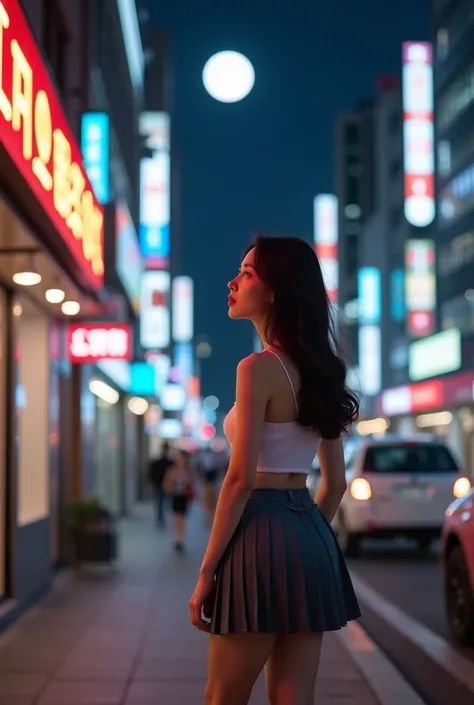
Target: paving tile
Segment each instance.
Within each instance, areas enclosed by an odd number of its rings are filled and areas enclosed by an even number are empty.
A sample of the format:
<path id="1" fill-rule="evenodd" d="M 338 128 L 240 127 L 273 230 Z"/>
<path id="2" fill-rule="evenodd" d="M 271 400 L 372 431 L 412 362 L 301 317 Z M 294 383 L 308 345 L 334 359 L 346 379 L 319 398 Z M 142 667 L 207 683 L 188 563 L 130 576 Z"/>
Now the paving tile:
<path id="1" fill-rule="evenodd" d="M 155 533 L 149 508 L 138 508 L 137 517 L 122 524 L 121 559 L 115 571 L 76 571 L 66 579 L 7 633 L 0 639 L 0 705 L 203 705 L 206 678 L 208 638 L 189 624 L 187 603 L 196 580 L 206 534 L 201 528 L 199 515 L 191 516 L 194 526 L 190 533 L 188 554 L 179 558 L 172 552 L 170 536 Z M 317 692 L 317 705 L 378 705 L 343 646 L 334 635 L 327 635 L 324 641 Z M 268 705 L 263 680 L 261 676 L 256 683 L 249 705 Z"/>
<path id="2" fill-rule="evenodd" d="M 93 680 L 87 681 L 83 680 L 55 681 L 48 685 L 39 701 L 39 705 L 117 705 L 122 699 L 125 689 L 125 678 L 120 681 L 103 681 Z"/>
<path id="3" fill-rule="evenodd" d="M 140 661 L 133 672 L 132 678 L 134 682 L 143 681 L 165 681 L 173 680 L 180 681 L 206 680 L 207 664 L 206 659 L 201 657 L 183 657 L 179 658 L 167 656 L 167 658 L 153 659 L 147 659 Z"/>
<path id="4" fill-rule="evenodd" d="M 46 674 L 30 673 L 0 673 L 0 694 L 4 699 L 8 696 L 34 696 L 38 695 L 48 679 Z"/>
<path id="5" fill-rule="evenodd" d="M 150 682 L 136 682 L 132 683 L 126 697 L 125 701 L 126 705 L 136 705 L 137 701 L 153 703 L 156 705 L 177 705 L 184 702 L 188 699 L 191 704 L 193 697 L 195 705 L 200 705 L 204 699 L 205 679 L 193 681 L 183 681 L 177 688 L 177 683 L 172 681 Z"/>

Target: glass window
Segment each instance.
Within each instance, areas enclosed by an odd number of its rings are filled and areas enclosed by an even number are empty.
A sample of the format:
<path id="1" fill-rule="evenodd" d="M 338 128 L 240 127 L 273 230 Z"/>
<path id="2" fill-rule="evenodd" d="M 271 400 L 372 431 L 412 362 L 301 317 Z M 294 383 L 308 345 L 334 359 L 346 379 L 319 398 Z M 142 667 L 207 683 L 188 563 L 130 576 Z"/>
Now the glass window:
<path id="1" fill-rule="evenodd" d="M 15 357 L 17 361 L 17 384 L 16 395 L 18 466 L 18 498 L 17 515 L 18 525 L 23 526 L 47 517 L 49 513 L 49 396 L 50 352 L 49 319 L 27 299 L 21 299 L 21 315 L 15 317 Z"/>
<path id="2" fill-rule="evenodd" d="M 468 67 L 446 90 L 439 98 L 438 102 L 437 121 L 437 126 L 439 131 L 444 131 L 463 113 L 471 106 L 474 101 L 474 63 L 471 63 Z"/>
<path id="3" fill-rule="evenodd" d="M 439 197 L 439 217 L 440 225 L 448 226 L 461 217 L 467 214 L 474 206 L 474 163 L 459 174 L 441 190 Z"/>
<path id="4" fill-rule="evenodd" d="M 385 445 L 367 448 L 364 467 L 367 472 L 380 473 L 411 473 L 415 472 L 428 473 L 456 472 L 458 468 L 452 456 L 446 447 L 438 444 L 416 443 L 408 443 L 395 445 Z"/>
<path id="5" fill-rule="evenodd" d="M 4 291 L 0 289 L 0 398 L 2 402 L 0 405 L 0 601 L 4 595 L 6 590 L 6 558 L 7 554 L 6 537 L 6 523 L 7 519 L 6 514 L 7 497 L 6 488 L 6 450 L 5 443 L 6 439 L 5 428 L 5 423 L 6 375 L 6 349 L 8 318 L 6 296 Z"/>
<path id="6" fill-rule="evenodd" d="M 468 32 L 474 25 L 474 5 L 468 0 L 459 4 L 450 15 L 443 23 L 443 27 L 438 30 L 437 36 L 436 49 L 437 59 L 439 64 L 443 63 L 452 53 L 466 36 Z"/>
<path id="7" fill-rule="evenodd" d="M 441 308 L 441 322 L 443 330 L 455 327 L 459 328 L 462 334 L 467 335 L 474 333 L 474 301 L 467 298 L 465 294 L 442 303 Z"/>
<path id="8" fill-rule="evenodd" d="M 440 247 L 438 253 L 438 272 L 441 277 L 448 277 L 460 270 L 467 265 L 474 261 L 474 230 L 455 237 L 449 244 Z"/>

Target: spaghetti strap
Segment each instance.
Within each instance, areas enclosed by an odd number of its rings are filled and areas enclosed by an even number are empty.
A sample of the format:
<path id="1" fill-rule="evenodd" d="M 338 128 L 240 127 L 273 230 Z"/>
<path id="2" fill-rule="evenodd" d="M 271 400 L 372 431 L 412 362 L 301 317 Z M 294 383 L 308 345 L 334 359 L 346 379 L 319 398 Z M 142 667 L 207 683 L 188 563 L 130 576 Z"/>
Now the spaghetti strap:
<path id="1" fill-rule="evenodd" d="M 274 355 L 279 361 L 285 373 L 289 383 L 293 397 L 296 411 L 298 413 L 299 409 L 298 408 L 298 403 L 297 398 L 292 380 L 288 371 L 280 356 L 270 348 L 267 348 L 267 351 Z"/>

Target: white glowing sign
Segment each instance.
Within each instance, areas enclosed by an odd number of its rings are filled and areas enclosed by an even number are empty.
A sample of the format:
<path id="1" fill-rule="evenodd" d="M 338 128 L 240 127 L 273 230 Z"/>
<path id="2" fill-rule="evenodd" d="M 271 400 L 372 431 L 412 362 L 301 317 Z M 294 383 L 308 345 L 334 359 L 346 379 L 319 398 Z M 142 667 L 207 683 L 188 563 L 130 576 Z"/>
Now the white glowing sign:
<path id="1" fill-rule="evenodd" d="M 172 335 L 175 342 L 182 343 L 187 343 L 193 338 L 193 280 L 187 276 L 179 276 L 173 279 L 172 292 Z"/>
<path id="2" fill-rule="evenodd" d="M 434 107 L 433 84 L 432 47 L 430 43 L 420 42 L 404 42 L 403 47 L 403 130 L 404 152 L 404 193 L 405 197 L 404 210 L 407 221 L 415 227 L 426 227 L 433 222 L 435 214 L 434 173 L 434 135 L 433 112 Z"/>
<path id="3" fill-rule="evenodd" d="M 78 325 L 69 326 L 68 335 L 68 354 L 70 362 L 79 363 L 86 363 L 101 360 L 130 360 L 133 352 L 131 329 L 129 325 L 119 324 Z"/>
<path id="4" fill-rule="evenodd" d="M 320 194 L 314 200 L 314 237 L 315 251 L 320 263 L 329 298 L 333 304 L 338 302 L 338 281 L 339 277 L 338 256 L 338 202 L 336 196 L 329 194 Z"/>
<path id="5" fill-rule="evenodd" d="M 142 276 L 141 305 L 140 338 L 142 347 L 146 349 L 164 349 L 170 344 L 170 318 L 169 303 L 170 275 L 168 271 L 145 271 Z"/>

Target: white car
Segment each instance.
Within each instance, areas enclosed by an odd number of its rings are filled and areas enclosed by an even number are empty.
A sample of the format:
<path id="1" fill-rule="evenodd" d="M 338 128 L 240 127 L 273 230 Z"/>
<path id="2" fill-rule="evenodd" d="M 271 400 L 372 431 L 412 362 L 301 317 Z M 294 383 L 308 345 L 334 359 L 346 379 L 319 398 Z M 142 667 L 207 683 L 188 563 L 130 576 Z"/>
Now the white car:
<path id="1" fill-rule="evenodd" d="M 384 436 L 378 440 L 365 440 L 352 457 L 346 471 L 347 489 L 332 525 L 342 550 L 348 555 L 356 555 L 362 538 L 393 538 L 401 536 L 416 539 L 421 548 L 428 549 L 433 539 L 440 537 L 446 509 L 454 498 L 464 496 L 471 488 L 470 480 L 465 476 L 449 449 L 440 441 L 433 442 L 418 438 L 407 439 Z"/>

